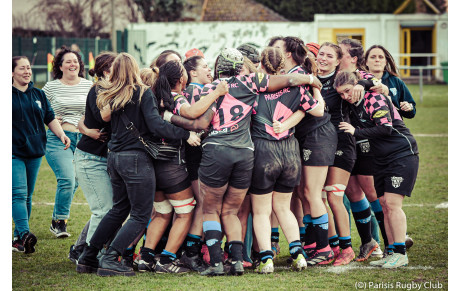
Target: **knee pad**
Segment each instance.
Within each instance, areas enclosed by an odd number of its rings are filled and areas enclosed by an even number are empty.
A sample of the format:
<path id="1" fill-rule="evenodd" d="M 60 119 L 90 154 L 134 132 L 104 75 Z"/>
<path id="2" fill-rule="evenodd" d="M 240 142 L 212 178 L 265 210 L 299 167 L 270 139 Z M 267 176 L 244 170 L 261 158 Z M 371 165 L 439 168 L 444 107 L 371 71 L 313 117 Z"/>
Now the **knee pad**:
<path id="1" fill-rule="evenodd" d="M 321 198 L 323 199 L 327 199 L 327 192 L 324 186 L 321 193 Z"/>
<path id="2" fill-rule="evenodd" d="M 155 211 L 161 214 L 167 214 L 172 212 L 173 211 L 173 207 L 169 201 L 167 200 L 163 200 L 165 201 L 158 202 L 154 202 L 154 205 Z"/>
<path id="3" fill-rule="evenodd" d="M 195 207 L 196 203 L 196 201 L 193 197 L 188 199 L 182 200 L 169 200 L 169 201 L 174 208 L 174 211 L 178 214 L 184 214 L 192 212 Z"/>
<path id="4" fill-rule="evenodd" d="M 344 192 L 346 188 L 346 186 L 342 184 L 332 184 L 334 185 L 326 186 L 325 185 L 324 190 L 328 192 L 332 192 L 333 194 L 337 196 L 342 197 L 344 196 Z"/>

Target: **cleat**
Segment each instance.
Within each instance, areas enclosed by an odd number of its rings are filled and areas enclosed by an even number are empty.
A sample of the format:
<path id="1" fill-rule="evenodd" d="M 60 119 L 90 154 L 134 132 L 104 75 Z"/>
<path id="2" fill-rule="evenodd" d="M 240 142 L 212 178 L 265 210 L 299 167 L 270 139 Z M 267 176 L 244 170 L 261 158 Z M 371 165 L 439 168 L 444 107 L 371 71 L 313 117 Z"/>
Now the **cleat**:
<path id="1" fill-rule="evenodd" d="M 15 237 L 12 242 L 12 251 L 15 252 L 24 252 L 24 244 L 22 240 L 20 238 L 16 237 Z"/>
<path id="2" fill-rule="evenodd" d="M 365 261 L 369 258 L 373 251 L 375 251 L 379 246 L 377 242 L 373 239 L 371 239 L 371 241 L 365 244 L 360 246 L 360 252 L 357 258 L 356 257 L 356 261 L 360 262 Z"/>
<path id="3" fill-rule="evenodd" d="M 246 268 L 251 268 L 253 264 L 252 263 L 247 261 L 243 261 L 243 267 Z"/>
<path id="4" fill-rule="evenodd" d="M 198 254 L 194 256 L 188 257 L 185 253 L 181 256 L 180 261 L 180 263 L 185 266 L 194 271 L 198 272 L 202 272 L 206 269 L 207 265 L 206 264 L 203 260 L 201 256 Z"/>
<path id="5" fill-rule="evenodd" d="M 176 259 L 176 260 L 170 263 L 162 265 L 159 260 L 158 262 L 157 262 L 154 269 L 156 273 L 162 274 L 169 273 L 187 273 L 191 271 L 189 268 L 181 266 L 179 263 L 179 260 Z"/>
<path id="6" fill-rule="evenodd" d="M 67 224 L 65 220 L 52 220 L 52 222 L 49 229 L 51 233 L 53 233 L 56 237 L 57 238 L 64 238 L 72 236 L 67 232 L 66 227 Z"/>
<path id="7" fill-rule="evenodd" d="M 333 266 L 337 266 L 346 265 L 353 261 L 354 257 L 355 259 L 355 254 L 351 246 L 344 249 L 343 248 L 337 258 L 333 264 Z"/>
<path id="8" fill-rule="evenodd" d="M 394 254 L 389 257 L 387 257 L 388 259 L 386 263 L 382 265 L 382 268 L 391 269 L 409 265 L 408 264 L 408 258 L 407 254 L 394 253 Z"/>
<path id="9" fill-rule="evenodd" d="M 239 275 L 237 276 L 243 275 L 244 271 L 243 262 L 241 261 L 233 261 L 231 262 L 230 273 L 232 275 Z"/>
<path id="10" fill-rule="evenodd" d="M 137 267 L 138 271 L 142 273 L 147 272 L 154 272 L 154 267 L 156 263 L 155 261 L 150 262 L 144 261 L 141 257 L 138 261 Z"/>
<path id="11" fill-rule="evenodd" d="M 414 243 L 413 239 L 409 236 L 406 233 L 405 242 L 406 250 L 410 250 L 408 249 L 411 248 Z"/>
<path id="12" fill-rule="evenodd" d="M 326 251 L 320 251 L 322 252 L 317 251 L 310 257 L 308 258 L 307 263 L 308 266 L 325 265 L 326 265 L 332 262 L 334 258 L 334 254 L 329 245 L 325 248 L 322 249 Z"/>
<path id="13" fill-rule="evenodd" d="M 378 247 L 372 252 L 371 257 L 374 258 L 381 258 L 383 257 L 383 253 L 381 249 L 379 248 L 381 247 Z"/>
<path id="14" fill-rule="evenodd" d="M 262 274 L 266 274 L 273 273 L 274 271 L 274 264 L 272 259 L 267 259 L 266 263 L 260 262 L 256 269 L 256 272 Z"/>
<path id="15" fill-rule="evenodd" d="M 307 245 L 303 247 L 304 251 L 308 258 L 312 256 L 313 256 L 316 251 L 316 243 L 316 242 L 309 245 Z"/>
<path id="16" fill-rule="evenodd" d="M 336 245 L 338 246 L 331 247 L 331 248 L 334 253 L 334 259 L 335 261 L 338 257 L 340 253 L 340 246 Z"/>
<path id="17" fill-rule="evenodd" d="M 295 271 L 299 271 L 303 270 L 307 268 L 307 263 L 304 256 L 301 254 L 299 254 L 296 259 L 292 261 L 291 268 Z"/>
<path id="18" fill-rule="evenodd" d="M 220 263 L 217 263 L 213 266 L 209 266 L 206 270 L 200 273 L 200 275 L 207 276 L 221 276 L 225 274 L 224 269 L 223 263 L 222 262 L 218 262 Z"/>
<path id="19" fill-rule="evenodd" d="M 393 253 L 389 254 L 384 254 L 382 259 L 376 261 L 372 261 L 368 264 L 371 266 L 378 267 L 382 267 L 383 265 L 387 263 L 393 254 Z"/>

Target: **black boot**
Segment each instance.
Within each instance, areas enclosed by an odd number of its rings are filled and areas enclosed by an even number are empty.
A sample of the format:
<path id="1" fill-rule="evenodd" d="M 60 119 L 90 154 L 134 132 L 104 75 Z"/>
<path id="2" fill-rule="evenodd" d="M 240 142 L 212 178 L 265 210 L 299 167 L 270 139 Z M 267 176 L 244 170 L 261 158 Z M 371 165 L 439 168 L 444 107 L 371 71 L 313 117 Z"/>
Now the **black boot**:
<path id="1" fill-rule="evenodd" d="M 116 250 L 110 247 L 106 254 L 102 256 L 99 262 L 99 267 L 97 273 L 100 276 L 134 276 L 135 274 L 133 268 L 123 265 L 118 259 L 120 255 Z"/>
<path id="2" fill-rule="evenodd" d="M 76 271 L 80 273 L 93 273 L 97 272 L 98 268 L 98 261 L 97 256 L 99 252 L 99 251 L 96 247 L 86 245 L 83 250 L 77 261 L 77 264 Z"/>

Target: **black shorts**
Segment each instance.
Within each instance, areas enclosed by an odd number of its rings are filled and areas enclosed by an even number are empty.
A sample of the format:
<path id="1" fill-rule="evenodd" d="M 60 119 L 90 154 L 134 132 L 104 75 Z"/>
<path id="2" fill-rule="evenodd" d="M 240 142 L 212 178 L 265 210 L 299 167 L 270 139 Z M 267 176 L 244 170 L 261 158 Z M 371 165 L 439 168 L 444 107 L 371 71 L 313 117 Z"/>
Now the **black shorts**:
<path id="1" fill-rule="evenodd" d="M 231 186 L 238 189 L 245 189 L 250 187 L 252 174 L 254 163 L 254 151 L 248 148 L 235 148 L 223 145 L 207 144 L 203 147 L 203 153 L 198 173 L 200 181 L 209 186 L 214 188 L 218 188 L 223 186 L 227 183 Z"/>
<path id="2" fill-rule="evenodd" d="M 252 180 L 249 192 L 253 194 L 266 194 L 274 191 L 284 193 L 289 193 L 293 192 L 294 187 L 300 183 L 301 165 L 298 141 L 292 136 L 287 139 L 276 141 L 257 138 L 253 140 L 255 149 L 254 158 L 254 168 L 252 176 Z"/>
<path id="3" fill-rule="evenodd" d="M 327 123 L 317 128 L 310 132 L 306 135 L 304 140 L 299 140 L 299 142 L 302 146 L 300 150 L 300 154 L 303 166 L 331 166 L 334 162 L 335 155 L 338 139 L 335 127 L 333 125 L 331 122 L 327 122 Z"/>
<path id="4" fill-rule="evenodd" d="M 352 171 L 356 158 L 356 147 L 354 137 L 347 133 L 342 132 L 338 134 L 338 138 L 337 149 L 335 153 L 335 157 L 334 162 L 332 166 L 342 169 L 348 172 Z"/>
<path id="5" fill-rule="evenodd" d="M 378 197 L 383 196 L 385 192 L 400 194 L 405 196 L 410 197 L 415 184 L 419 165 L 419 159 L 418 155 L 411 155 L 396 160 L 384 166 L 376 166 L 376 170 L 374 176 L 374 186 Z"/>
<path id="6" fill-rule="evenodd" d="M 202 150 L 200 146 L 190 146 L 187 142 L 185 145 L 185 158 L 187 170 L 188 171 L 190 180 L 193 181 L 198 179 L 198 171 L 201 160 L 202 154 Z"/>
<path id="7" fill-rule="evenodd" d="M 357 175 L 369 176 L 373 176 L 375 172 L 374 160 L 374 156 L 370 155 L 358 155 L 351 173 L 352 176 Z"/>
<path id="8" fill-rule="evenodd" d="M 184 150 L 176 157 L 171 161 L 154 160 L 154 167 L 156 179 L 156 191 L 162 191 L 166 194 L 172 194 L 177 193 L 186 189 L 191 186 L 191 184 L 183 156 Z"/>

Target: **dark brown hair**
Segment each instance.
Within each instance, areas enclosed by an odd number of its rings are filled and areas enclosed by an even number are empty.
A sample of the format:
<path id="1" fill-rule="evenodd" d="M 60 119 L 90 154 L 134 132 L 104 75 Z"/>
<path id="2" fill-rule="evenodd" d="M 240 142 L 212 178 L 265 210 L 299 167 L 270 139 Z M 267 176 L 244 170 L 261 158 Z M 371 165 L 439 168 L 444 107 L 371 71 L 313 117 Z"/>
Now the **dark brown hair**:
<path id="1" fill-rule="evenodd" d="M 60 68 L 61 67 L 63 63 L 64 55 L 68 53 L 72 53 L 75 54 L 79 63 L 80 67 L 78 74 L 78 76 L 83 78 L 85 70 L 83 61 L 82 61 L 80 53 L 77 52 L 70 49 L 65 46 L 62 46 L 59 52 L 55 57 L 53 61 L 53 68 L 52 72 L 54 80 L 55 79 L 61 79 L 63 75 L 63 73 Z"/>
<path id="2" fill-rule="evenodd" d="M 199 64 L 198 63 L 201 59 L 205 59 L 201 56 L 197 55 L 186 59 L 183 64 L 183 65 L 186 70 L 188 76 L 187 85 L 189 85 L 191 81 L 191 77 L 190 72 L 192 70 L 196 70 Z"/>
<path id="3" fill-rule="evenodd" d="M 369 69 L 366 64 L 368 58 L 371 50 L 376 48 L 381 49 L 384 53 L 386 61 L 386 64 L 384 70 L 388 72 L 388 73 L 397 77 L 399 77 L 399 71 L 392 56 L 387 49 L 380 45 L 372 45 L 366 52 L 364 56 L 364 65 L 365 69 L 369 72 Z"/>
<path id="4" fill-rule="evenodd" d="M 21 59 L 26 59 L 30 63 L 29 59 L 25 56 L 13 56 L 12 59 L 12 72 L 14 72 L 14 70 L 17 66 L 18 61 Z"/>
<path id="5" fill-rule="evenodd" d="M 277 75 L 284 66 L 285 62 L 285 58 L 283 53 L 279 48 L 271 47 L 267 47 L 262 51 L 261 58 L 261 64 L 264 68 L 267 73 L 271 75 Z"/>
<path id="6" fill-rule="evenodd" d="M 89 70 L 89 75 L 93 77 L 96 76 L 99 78 L 103 78 L 104 76 L 104 72 L 106 72 L 110 71 L 110 67 L 111 67 L 113 62 L 117 56 L 117 54 L 113 52 L 102 52 L 97 56 L 96 56 L 94 68 Z"/>
<path id="7" fill-rule="evenodd" d="M 341 40 L 340 44 L 346 45 L 348 48 L 348 53 L 349 53 L 351 57 L 357 57 L 357 62 L 356 64 L 358 69 L 363 71 L 365 70 L 364 65 L 364 58 L 363 60 L 364 51 L 361 42 L 355 39 L 348 38 Z"/>
<path id="8" fill-rule="evenodd" d="M 296 64 L 302 66 L 305 71 L 309 73 L 316 72 L 316 64 L 307 57 L 308 49 L 301 38 L 289 36 L 282 39 L 285 44 L 285 48 L 286 52 L 290 52 L 293 59 Z"/>
<path id="9" fill-rule="evenodd" d="M 159 68 L 160 67 L 164 64 L 166 63 L 166 59 L 170 54 L 174 54 L 178 56 L 181 61 L 182 61 L 182 57 L 181 56 L 177 51 L 171 50 L 165 50 L 161 52 L 158 57 L 155 58 L 152 62 L 150 66 L 150 68 L 153 68 L 155 66 Z"/>

